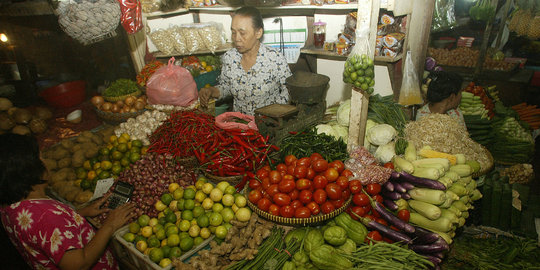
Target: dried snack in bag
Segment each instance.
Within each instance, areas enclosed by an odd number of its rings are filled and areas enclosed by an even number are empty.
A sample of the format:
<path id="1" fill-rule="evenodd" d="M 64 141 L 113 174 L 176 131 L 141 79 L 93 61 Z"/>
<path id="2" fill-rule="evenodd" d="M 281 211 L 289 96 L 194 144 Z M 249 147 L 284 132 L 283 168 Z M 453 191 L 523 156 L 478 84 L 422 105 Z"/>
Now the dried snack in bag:
<path id="1" fill-rule="evenodd" d="M 174 44 L 175 42 L 173 38 L 172 32 L 168 29 L 158 29 L 158 30 L 151 32 L 149 36 L 152 42 L 156 47 L 158 50 L 165 54 L 171 54 L 174 50 Z"/>
<path id="2" fill-rule="evenodd" d="M 405 34 L 398 32 L 394 33 L 392 33 L 385 35 L 383 41 L 384 41 L 384 45 L 388 48 L 395 48 L 399 49 L 401 46 L 403 39 L 404 41 L 405 35 Z"/>
<path id="3" fill-rule="evenodd" d="M 204 43 L 198 31 L 198 26 L 194 24 L 189 24 L 191 25 L 181 25 L 182 33 L 186 42 L 186 48 L 187 52 L 192 53 L 193 53 L 200 50 L 204 48 Z"/>
<path id="4" fill-rule="evenodd" d="M 182 28 L 178 26 L 175 26 L 170 29 L 172 36 L 174 40 L 174 50 L 180 54 L 185 54 L 187 51 L 186 41 L 182 31 Z"/>
<path id="5" fill-rule="evenodd" d="M 217 23 L 208 23 L 210 24 L 202 25 L 198 30 L 200 36 L 206 48 L 214 54 L 215 50 L 222 46 L 223 42 L 223 38 L 221 34 L 222 33 L 221 28 Z"/>
<path id="6" fill-rule="evenodd" d="M 401 105 L 406 106 L 414 105 L 423 103 L 420 90 L 420 83 L 414 67 L 415 67 L 411 56 L 411 52 L 407 51 L 403 76 L 400 92 L 398 103 Z"/>
<path id="7" fill-rule="evenodd" d="M 374 90 L 373 87 L 375 83 L 374 76 L 374 66 L 373 55 L 374 55 L 369 46 L 369 27 L 363 27 L 362 29 L 358 29 L 356 35 L 356 44 L 353 48 L 346 61 L 343 76 L 343 81 L 351 84 L 366 94 L 372 94 Z"/>

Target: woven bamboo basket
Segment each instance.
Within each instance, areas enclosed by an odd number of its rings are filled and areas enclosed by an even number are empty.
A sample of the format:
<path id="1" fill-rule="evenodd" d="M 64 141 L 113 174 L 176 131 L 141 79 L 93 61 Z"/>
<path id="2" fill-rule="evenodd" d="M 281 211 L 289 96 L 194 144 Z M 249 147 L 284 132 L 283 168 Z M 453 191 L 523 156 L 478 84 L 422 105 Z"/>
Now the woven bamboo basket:
<path id="1" fill-rule="evenodd" d="M 196 157 L 194 156 L 190 156 L 188 157 L 180 158 L 179 156 L 176 160 L 176 161 L 186 168 L 195 168 L 199 166 L 199 163 Z"/>
<path id="2" fill-rule="evenodd" d="M 126 95 L 118 96 L 114 97 L 110 97 L 104 96 L 104 99 L 110 102 L 114 102 L 122 100 L 122 101 L 126 99 L 126 98 L 130 96 L 139 97 L 142 93 L 141 89 Z"/>
<path id="3" fill-rule="evenodd" d="M 218 176 L 205 171 L 204 170 L 204 174 L 212 183 L 217 184 L 220 182 L 225 181 L 229 183 L 230 185 L 235 186 L 241 182 L 244 176 L 243 175 L 233 176 Z"/>
<path id="4" fill-rule="evenodd" d="M 304 226 L 317 224 L 327 220 L 335 217 L 340 214 L 348 208 L 352 199 L 352 195 L 344 204 L 343 206 L 337 209 L 330 213 L 326 214 L 321 214 L 307 218 L 289 218 L 278 216 L 273 215 L 267 212 L 260 209 L 255 205 L 248 200 L 247 199 L 247 203 L 251 209 L 259 215 L 273 222 L 278 223 L 283 225 L 294 226 Z"/>
<path id="5" fill-rule="evenodd" d="M 485 168 L 481 168 L 481 170 L 477 172 L 472 174 L 473 179 L 474 178 L 477 178 L 481 176 L 486 174 L 493 169 L 494 165 L 494 159 L 490 152 L 484 147 L 483 147 L 486 151 L 487 152 L 488 160 L 490 161 L 490 165 Z"/>
<path id="6" fill-rule="evenodd" d="M 145 109 L 137 111 L 138 112 L 121 113 L 105 112 L 95 108 L 96 113 L 100 119 L 101 119 L 105 122 L 111 124 L 118 124 L 126 121 L 130 118 L 136 117 L 140 115 L 146 111 Z"/>

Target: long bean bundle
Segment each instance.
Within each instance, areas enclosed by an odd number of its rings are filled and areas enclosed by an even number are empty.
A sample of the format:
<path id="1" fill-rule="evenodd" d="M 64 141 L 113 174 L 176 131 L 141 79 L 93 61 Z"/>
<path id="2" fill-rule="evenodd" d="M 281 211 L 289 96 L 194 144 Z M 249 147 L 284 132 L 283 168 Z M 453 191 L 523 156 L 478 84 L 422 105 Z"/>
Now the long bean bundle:
<path id="1" fill-rule="evenodd" d="M 371 270 L 382 269 L 400 269 L 407 270 L 428 269 L 433 267 L 433 263 L 424 257 L 405 247 L 397 243 L 391 244 L 384 242 L 379 242 L 375 244 L 369 244 L 360 246 L 356 251 L 349 255 L 341 254 L 346 257 L 354 263 L 355 269 Z"/>
<path id="2" fill-rule="evenodd" d="M 397 131 L 401 132 L 405 127 L 405 125 L 409 119 L 406 115 L 403 110 L 403 106 L 398 104 L 393 101 L 393 95 L 382 97 L 379 95 L 375 95 L 370 97 L 368 108 L 368 117 L 376 122 L 381 123 L 385 123 L 390 125 L 394 127 Z"/>

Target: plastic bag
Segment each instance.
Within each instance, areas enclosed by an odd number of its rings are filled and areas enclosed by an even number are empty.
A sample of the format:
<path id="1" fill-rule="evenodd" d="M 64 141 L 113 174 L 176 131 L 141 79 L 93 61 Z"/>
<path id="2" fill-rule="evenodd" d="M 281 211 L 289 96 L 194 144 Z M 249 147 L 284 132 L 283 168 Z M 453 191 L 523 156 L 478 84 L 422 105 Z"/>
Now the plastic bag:
<path id="1" fill-rule="evenodd" d="M 249 129 L 258 131 L 258 128 L 255 122 L 254 116 L 243 114 L 239 112 L 226 112 L 215 117 L 216 126 L 222 129 L 241 129 L 245 130 Z M 246 122 L 244 123 L 238 121 L 240 121 Z"/>
<path id="2" fill-rule="evenodd" d="M 373 56 L 374 54 L 371 50 L 369 44 L 369 27 L 366 26 L 356 30 L 356 43 L 346 61 L 343 76 L 343 81 L 352 85 L 368 95 L 373 93 L 373 87 L 375 83 L 374 76 L 374 65 Z"/>
<path id="3" fill-rule="evenodd" d="M 142 12 L 141 3 L 136 0 L 118 0 L 121 10 L 121 23 L 124 28 L 128 34 L 132 34 L 138 32 L 142 27 Z"/>
<path id="4" fill-rule="evenodd" d="M 177 53 L 181 54 L 185 54 L 187 51 L 186 45 L 186 41 L 183 35 L 181 27 L 177 26 L 175 26 L 170 29 L 172 37 L 174 41 L 174 48 Z"/>
<path id="5" fill-rule="evenodd" d="M 182 25 L 181 27 L 182 29 L 182 33 L 186 42 L 186 49 L 188 53 L 193 53 L 205 48 L 204 42 L 200 35 L 198 30 L 199 26 L 195 24 L 189 24 L 187 25 Z"/>
<path id="6" fill-rule="evenodd" d="M 160 104 L 180 106 L 185 107 L 190 105 L 198 99 L 198 93 L 195 81 L 189 71 L 182 67 L 174 65 L 175 58 L 173 56 L 169 61 L 167 66 L 159 68 L 150 78 L 147 83 L 147 93 L 149 104 Z"/>
<path id="7" fill-rule="evenodd" d="M 152 31 L 149 35 L 150 38 L 152 42 L 156 47 L 158 50 L 165 54 L 172 54 L 175 49 L 176 43 L 173 33 L 170 29 L 159 29 L 155 31 Z"/>
<path id="8" fill-rule="evenodd" d="M 423 100 L 421 96 L 420 87 L 418 76 L 415 71 L 415 67 L 411 56 L 411 52 L 407 51 L 402 81 L 398 103 L 404 106 L 416 105 L 417 104 L 422 104 Z"/>
<path id="9" fill-rule="evenodd" d="M 432 19 L 431 32 L 438 32 L 454 28 L 457 24 L 455 16 L 455 0 L 435 0 L 435 6 Z"/>
<path id="10" fill-rule="evenodd" d="M 222 33 L 223 33 L 222 28 L 223 28 L 221 24 L 211 22 L 203 25 L 199 29 L 198 27 L 198 32 L 202 40 L 204 45 L 210 52 L 214 53 L 216 49 L 222 46 L 224 39 Z"/>

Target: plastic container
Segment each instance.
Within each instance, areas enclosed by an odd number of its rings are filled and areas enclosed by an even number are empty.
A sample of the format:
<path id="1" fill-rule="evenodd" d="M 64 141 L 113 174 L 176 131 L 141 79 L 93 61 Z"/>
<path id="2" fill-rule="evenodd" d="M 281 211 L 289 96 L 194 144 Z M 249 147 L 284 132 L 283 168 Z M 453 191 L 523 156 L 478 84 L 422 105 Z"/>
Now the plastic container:
<path id="1" fill-rule="evenodd" d="M 313 24 L 314 46 L 318 48 L 323 48 L 325 42 L 326 30 L 326 23 L 319 20 L 318 22 L 313 23 Z"/>
<path id="2" fill-rule="evenodd" d="M 64 83 L 51 87 L 45 89 L 41 92 L 39 94 L 48 104 L 54 107 L 65 108 L 73 107 L 82 103 L 85 99 L 85 94 L 86 82 L 82 80 L 78 80 Z"/>

